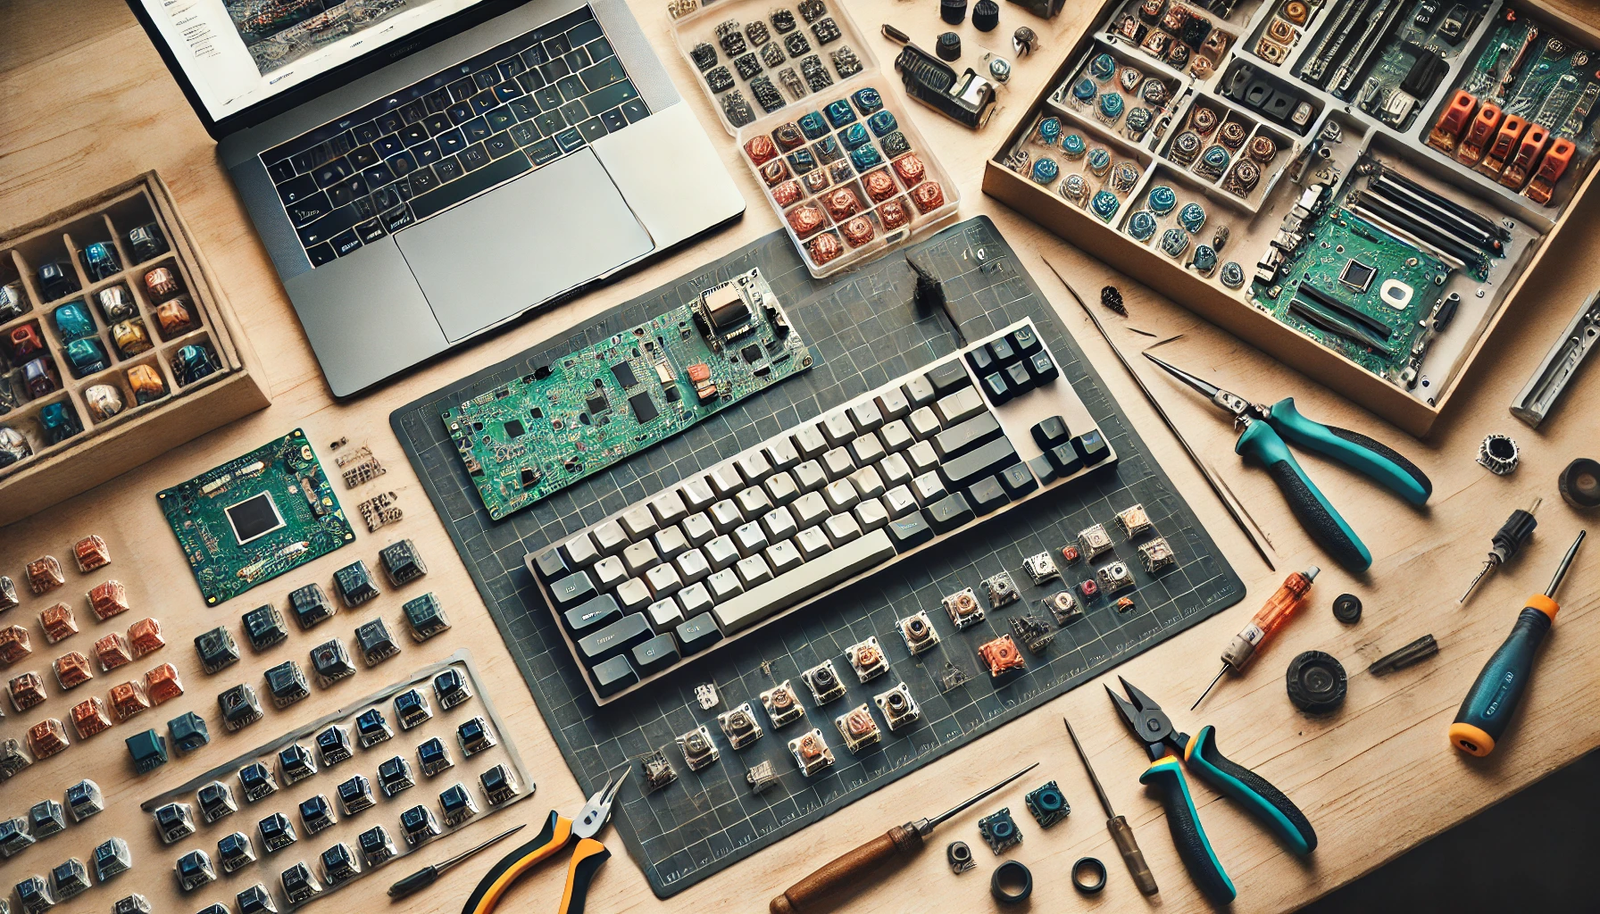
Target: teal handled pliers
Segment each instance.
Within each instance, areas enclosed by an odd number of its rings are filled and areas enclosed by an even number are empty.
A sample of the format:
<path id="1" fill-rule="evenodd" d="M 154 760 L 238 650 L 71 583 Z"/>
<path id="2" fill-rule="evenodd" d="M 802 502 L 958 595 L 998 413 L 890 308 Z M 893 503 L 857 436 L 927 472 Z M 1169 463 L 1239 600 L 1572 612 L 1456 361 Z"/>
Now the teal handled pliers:
<path id="1" fill-rule="evenodd" d="M 1308 477 L 1288 449 L 1285 440 L 1339 462 L 1367 476 L 1415 506 L 1426 502 L 1432 491 L 1432 483 L 1418 467 L 1388 446 L 1351 430 L 1324 425 L 1304 417 L 1296 408 L 1292 398 L 1285 398 L 1269 406 L 1251 402 L 1146 353 L 1145 357 L 1209 398 L 1216 405 L 1234 417 L 1235 427 L 1241 431 L 1234 450 L 1246 459 L 1254 459 L 1268 470 L 1289 502 L 1290 507 L 1315 541 L 1346 568 L 1359 574 L 1371 565 L 1371 553 Z"/>
<path id="2" fill-rule="evenodd" d="M 1233 900 L 1237 891 L 1215 854 L 1196 813 L 1183 770 L 1183 764 L 1214 789 L 1237 802 L 1297 855 L 1307 855 L 1317 846 L 1317 836 L 1303 813 L 1278 789 L 1256 773 L 1224 757 L 1216 745 L 1214 728 L 1207 724 L 1194 736 L 1176 730 L 1158 703 L 1119 676 L 1128 699 L 1105 687 L 1119 713 L 1152 760 L 1139 781 L 1160 791 L 1171 832 L 1181 860 L 1203 893 L 1221 905 Z"/>

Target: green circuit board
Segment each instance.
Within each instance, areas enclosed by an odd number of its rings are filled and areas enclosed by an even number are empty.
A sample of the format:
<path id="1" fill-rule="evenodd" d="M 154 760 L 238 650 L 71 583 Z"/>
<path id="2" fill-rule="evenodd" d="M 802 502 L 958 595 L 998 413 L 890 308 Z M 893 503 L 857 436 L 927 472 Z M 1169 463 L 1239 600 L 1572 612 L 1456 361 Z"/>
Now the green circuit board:
<path id="1" fill-rule="evenodd" d="M 1483 101 L 1499 105 L 1506 115 L 1516 115 L 1545 127 L 1557 135 L 1578 139 L 1600 95 L 1600 62 L 1591 50 L 1577 45 L 1529 17 L 1508 9 L 1492 32 L 1479 57 L 1465 73 L 1462 87 Z"/>
<path id="2" fill-rule="evenodd" d="M 1380 376 L 1392 379 L 1408 364 L 1411 346 L 1420 330 L 1419 321 L 1432 308 L 1450 269 L 1442 262 L 1337 206 L 1320 215 L 1307 237 L 1284 265 L 1279 283 L 1266 285 L 1256 281 L 1251 292 L 1257 307 Z"/>
<path id="3" fill-rule="evenodd" d="M 162 509 L 184 552 L 208 605 L 215 605 L 354 541 L 355 535 L 303 430 L 297 429 L 285 437 L 225 463 L 186 482 L 157 493 Z"/>
<path id="4" fill-rule="evenodd" d="M 570 353 L 516 380 L 443 411 L 442 420 L 491 518 L 498 520 L 689 428 L 741 400 L 812 366 L 814 357 L 757 268 L 698 294 L 693 300 L 584 349 Z"/>

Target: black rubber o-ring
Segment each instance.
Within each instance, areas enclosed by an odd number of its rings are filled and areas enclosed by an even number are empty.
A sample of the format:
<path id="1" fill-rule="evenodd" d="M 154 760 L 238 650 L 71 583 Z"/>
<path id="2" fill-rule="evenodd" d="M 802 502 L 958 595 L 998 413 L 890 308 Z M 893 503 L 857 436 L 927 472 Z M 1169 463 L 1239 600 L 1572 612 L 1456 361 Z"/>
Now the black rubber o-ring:
<path id="1" fill-rule="evenodd" d="M 1026 866 L 1016 860 L 1009 860 L 1004 862 L 995 870 L 991 880 L 991 893 L 996 900 L 1004 904 L 1018 904 L 1030 897 L 1033 886 L 1032 874 Z M 1014 881 L 1020 879 L 1022 888 L 1014 893 L 1008 892 L 1002 883 Z"/>
<path id="2" fill-rule="evenodd" d="M 1355 594 L 1345 593 L 1336 597 L 1332 605 L 1333 615 L 1340 621 L 1347 624 L 1353 624 L 1360 621 L 1363 609 L 1362 602 Z"/>
<path id="3" fill-rule="evenodd" d="M 1106 884 L 1107 872 L 1105 865 L 1096 857 L 1084 857 L 1075 862 L 1071 871 L 1072 883 L 1077 890 L 1084 894 L 1095 894 L 1101 891 Z M 1085 869 L 1095 878 L 1092 882 L 1085 881 L 1080 874 Z"/>

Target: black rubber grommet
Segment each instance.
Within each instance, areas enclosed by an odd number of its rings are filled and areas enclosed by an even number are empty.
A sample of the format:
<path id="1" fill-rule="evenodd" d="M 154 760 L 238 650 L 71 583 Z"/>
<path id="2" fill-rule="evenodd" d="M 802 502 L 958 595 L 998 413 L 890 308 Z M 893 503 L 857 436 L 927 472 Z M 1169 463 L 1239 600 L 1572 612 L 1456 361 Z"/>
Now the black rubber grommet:
<path id="1" fill-rule="evenodd" d="M 1104 888 L 1107 878 L 1107 870 L 1102 861 L 1094 857 L 1083 857 L 1074 863 L 1071 872 L 1072 883 L 1077 890 L 1084 894 L 1096 894 Z M 1088 881 L 1084 877 L 1085 873 L 1089 876 Z"/>
<path id="2" fill-rule="evenodd" d="M 967 11 L 967 0 L 941 0 L 940 7 L 940 16 L 943 21 L 951 25 L 958 25 L 965 19 Z"/>
<path id="3" fill-rule="evenodd" d="M 1578 458 L 1573 461 L 1563 470 L 1558 479 L 1558 489 L 1563 499 L 1572 507 L 1584 510 L 1600 507 L 1600 462 L 1587 458 Z"/>
<path id="4" fill-rule="evenodd" d="M 999 8 L 997 3 L 992 0 L 979 0 L 972 8 L 972 23 L 974 27 L 983 32 L 989 32 L 997 27 L 999 20 Z"/>
<path id="5" fill-rule="evenodd" d="M 1345 593 L 1336 597 L 1332 605 L 1332 613 L 1340 621 L 1347 624 L 1354 624 L 1360 620 L 1363 607 L 1359 598 L 1355 594 Z"/>
<path id="6" fill-rule="evenodd" d="M 948 62 L 955 61 L 961 57 L 961 38 L 956 32 L 945 32 L 938 36 L 936 43 L 936 52 L 938 57 Z"/>
<path id="7" fill-rule="evenodd" d="M 1332 656 L 1322 651 L 1307 651 L 1297 656 L 1291 661 L 1286 676 L 1286 685 L 1290 701 L 1302 711 L 1319 714 L 1333 711 L 1344 703 L 1347 690 L 1347 676 L 1343 666 Z"/>
<path id="8" fill-rule="evenodd" d="M 1015 860 L 1004 861 L 994 872 L 991 881 L 991 893 L 995 899 L 1003 904 L 1018 904 L 1026 900 L 1031 895 L 1033 884 L 1031 873 L 1026 866 Z M 1007 886 L 1020 883 L 1020 888 L 1014 891 L 1008 891 Z"/>

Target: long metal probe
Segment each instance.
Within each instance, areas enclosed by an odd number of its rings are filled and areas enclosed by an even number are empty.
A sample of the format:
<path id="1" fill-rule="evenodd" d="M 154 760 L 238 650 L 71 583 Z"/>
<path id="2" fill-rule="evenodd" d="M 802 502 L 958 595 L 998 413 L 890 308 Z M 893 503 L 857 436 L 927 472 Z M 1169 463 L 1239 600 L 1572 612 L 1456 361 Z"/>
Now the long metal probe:
<path id="1" fill-rule="evenodd" d="M 1088 774 L 1107 817 L 1107 827 L 1137 886 L 1143 895 L 1149 896 L 1158 893 L 1158 887 L 1133 834 L 1131 827 L 1124 817 L 1116 815 L 1069 721 L 1063 716 L 1063 721 L 1075 748 Z"/>
<path id="2" fill-rule="evenodd" d="M 916 830 L 925 836 L 941 823 L 1013 782 L 1037 767 L 1039 763 L 1035 762 L 994 785 L 969 798 L 942 814 L 931 819 L 924 819 L 916 821 Z"/>

